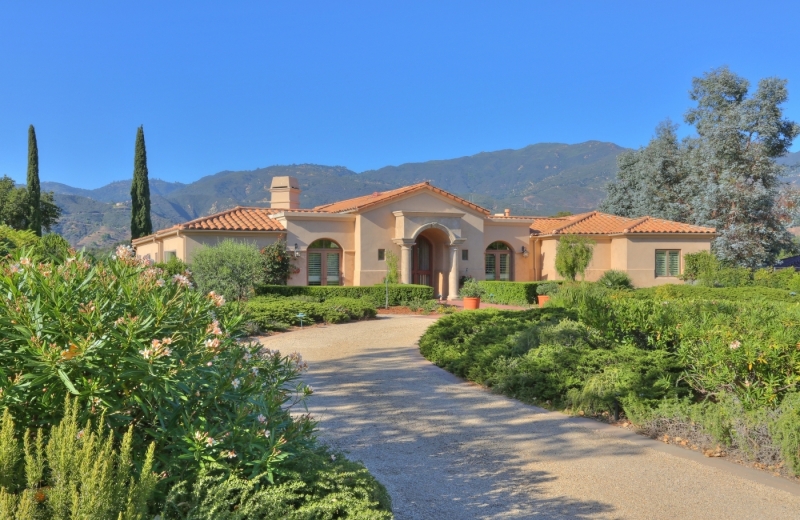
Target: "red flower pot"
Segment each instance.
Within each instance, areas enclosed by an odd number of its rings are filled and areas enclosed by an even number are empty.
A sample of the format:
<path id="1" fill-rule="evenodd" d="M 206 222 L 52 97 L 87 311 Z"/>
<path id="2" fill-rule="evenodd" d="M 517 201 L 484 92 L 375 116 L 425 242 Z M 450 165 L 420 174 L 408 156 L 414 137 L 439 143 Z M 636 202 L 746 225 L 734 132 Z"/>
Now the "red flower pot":
<path id="1" fill-rule="evenodd" d="M 463 308 L 466 310 L 472 310 L 479 309 L 480 305 L 480 297 L 463 297 Z"/>
<path id="2" fill-rule="evenodd" d="M 537 298 L 538 304 L 540 308 L 544 306 L 546 302 L 550 299 L 550 296 L 544 295 L 537 295 Z"/>

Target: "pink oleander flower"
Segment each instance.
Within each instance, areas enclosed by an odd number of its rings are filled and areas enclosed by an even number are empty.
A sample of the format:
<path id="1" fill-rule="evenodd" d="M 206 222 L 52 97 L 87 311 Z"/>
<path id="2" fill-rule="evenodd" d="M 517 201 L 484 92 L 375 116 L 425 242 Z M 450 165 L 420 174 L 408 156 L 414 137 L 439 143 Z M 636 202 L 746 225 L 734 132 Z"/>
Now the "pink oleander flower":
<path id="1" fill-rule="evenodd" d="M 257 417 L 257 420 L 262 424 L 266 422 L 266 418 L 263 414 L 259 414 Z"/>
<path id="2" fill-rule="evenodd" d="M 225 301 L 224 297 L 221 295 L 216 294 L 214 290 L 208 293 L 208 298 L 211 299 L 215 306 L 220 307 L 224 305 Z"/>
<path id="3" fill-rule="evenodd" d="M 205 341 L 205 346 L 208 348 L 212 350 L 219 348 L 220 344 L 220 340 L 217 338 L 210 338 Z"/>
<path id="4" fill-rule="evenodd" d="M 191 288 L 192 284 L 186 276 L 178 274 L 177 274 L 172 277 L 173 282 L 180 286 Z"/>
<path id="5" fill-rule="evenodd" d="M 165 281 L 164 279 L 159 279 L 156 281 L 156 285 L 159 287 L 164 287 L 166 282 Z"/>
<path id="6" fill-rule="evenodd" d="M 738 349 L 741 345 L 741 343 L 737 340 L 730 343 L 729 348 L 732 350 Z"/>
<path id="7" fill-rule="evenodd" d="M 219 325 L 219 324 L 218 320 L 213 320 L 211 324 L 209 324 L 207 328 L 207 332 L 208 334 L 212 334 L 218 336 L 222 335 L 222 331 Z"/>
<path id="8" fill-rule="evenodd" d="M 232 386 L 235 388 L 233 389 L 238 389 L 241 383 L 239 379 L 237 378 L 236 378 L 232 380 Z"/>

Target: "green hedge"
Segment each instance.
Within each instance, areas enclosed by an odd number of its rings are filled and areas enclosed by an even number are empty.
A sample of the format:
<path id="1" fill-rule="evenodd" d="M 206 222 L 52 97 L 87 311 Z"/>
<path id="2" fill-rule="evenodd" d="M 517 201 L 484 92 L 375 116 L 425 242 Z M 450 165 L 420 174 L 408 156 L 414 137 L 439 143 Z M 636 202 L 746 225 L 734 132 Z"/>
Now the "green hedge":
<path id="1" fill-rule="evenodd" d="M 537 287 L 542 284 L 554 282 L 550 281 L 522 282 L 492 281 L 480 281 L 479 284 L 484 288 L 486 292 L 483 300 L 490 303 L 509 305 L 528 305 L 537 303 Z"/>
<path id="2" fill-rule="evenodd" d="M 322 301 L 337 297 L 356 298 L 364 298 L 377 307 L 385 306 L 385 296 L 386 286 L 382 284 L 369 286 L 297 286 L 263 285 L 256 287 L 256 295 L 297 296 L 311 296 Z M 402 305 L 415 300 L 430 300 L 434 298 L 433 288 L 425 285 L 401 284 L 389 284 L 389 305 L 393 306 Z"/>
<path id="3" fill-rule="evenodd" d="M 672 284 L 661 286 L 639 289 L 632 293 L 636 298 L 645 299 L 653 298 L 666 300 L 679 299 L 710 300 L 745 301 L 755 299 L 762 299 L 785 302 L 800 302 L 800 298 L 795 293 L 782 289 L 760 286 L 723 287 L 719 288 L 696 285 L 677 285 Z"/>
<path id="4" fill-rule="evenodd" d="M 305 315 L 303 323 L 308 324 L 317 322 L 338 323 L 375 317 L 376 309 L 368 300 L 342 297 L 331 298 L 323 302 L 306 301 L 292 297 L 287 298 L 273 295 L 268 295 L 254 298 L 247 302 L 246 310 L 248 317 L 263 329 L 271 330 L 301 325 L 301 321 L 297 315 L 301 313 Z"/>

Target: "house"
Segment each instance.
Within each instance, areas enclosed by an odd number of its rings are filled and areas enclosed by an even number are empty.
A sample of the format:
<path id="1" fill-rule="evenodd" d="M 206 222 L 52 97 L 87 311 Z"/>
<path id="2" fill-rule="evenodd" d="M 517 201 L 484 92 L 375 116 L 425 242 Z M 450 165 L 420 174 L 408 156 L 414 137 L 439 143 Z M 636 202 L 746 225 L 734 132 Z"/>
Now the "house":
<path id="1" fill-rule="evenodd" d="M 290 278 L 289 285 L 369 285 L 382 282 L 387 272 L 387 252 L 398 256 L 402 283 L 426 284 L 434 287 L 435 293 L 451 299 L 456 297 L 460 278 L 468 275 L 481 280 L 531 281 L 559 279 L 555 266 L 556 247 L 560 237 L 567 234 L 585 235 L 596 242 L 593 257 L 586 273 L 586 280 L 596 280 L 608 269 L 618 269 L 628 273 L 636 286 L 643 287 L 676 282 L 683 268 L 683 255 L 709 249 L 715 234 L 714 229 L 647 217 L 632 219 L 601 213 L 596 211 L 564 217 L 512 216 L 508 210 L 497 214 L 425 182 L 307 209 L 299 208 L 299 185 L 294 177 L 276 177 L 271 180 L 271 208 L 238 207 L 171 227 L 133 241 L 137 254 L 164 262 L 174 255 L 189 263 L 197 249 L 229 238 L 254 243 L 260 248 L 283 238 L 296 258 L 297 273 Z"/>

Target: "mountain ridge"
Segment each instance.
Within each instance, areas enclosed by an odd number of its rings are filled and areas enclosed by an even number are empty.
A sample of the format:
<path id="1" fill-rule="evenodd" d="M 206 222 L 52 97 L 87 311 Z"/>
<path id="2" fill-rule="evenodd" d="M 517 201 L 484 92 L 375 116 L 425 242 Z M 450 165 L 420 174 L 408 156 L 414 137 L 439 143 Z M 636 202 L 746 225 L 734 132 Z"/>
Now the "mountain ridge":
<path id="1" fill-rule="evenodd" d="M 373 192 L 388 190 L 422 181 L 426 181 L 492 210 L 511 209 L 514 214 L 552 214 L 558 211 L 582 212 L 594 209 L 605 195 L 604 186 L 616 176 L 616 157 L 627 149 L 613 143 L 597 141 L 588 141 L 579 144 L 539 143 L 520 148 L 478 153 L 462 157 L 388 166 L 358 173 L 345 167 L 310 164 L 278 165 L 242 171 L 225 170 L 202 177 L 191 183 L 176 183 L 155 179 L 151 180 L 151 212 L 155 230 L 240 205 L 269 207 L 269 185 L 273 176 L 290 175 L 298 178 L 301 190 L 300 207 L 308 208 Z M 42 189 L 56 192 L 56 202 L 63 210 L 62 219 L 54 230 L 65 236 L 73 245 L 94 248 L 105 247 L 129 239 L 130 201 L 130 180 L 120 180 L 92 190 L 71 187 L 61 183 L 43 182 Z"/>

